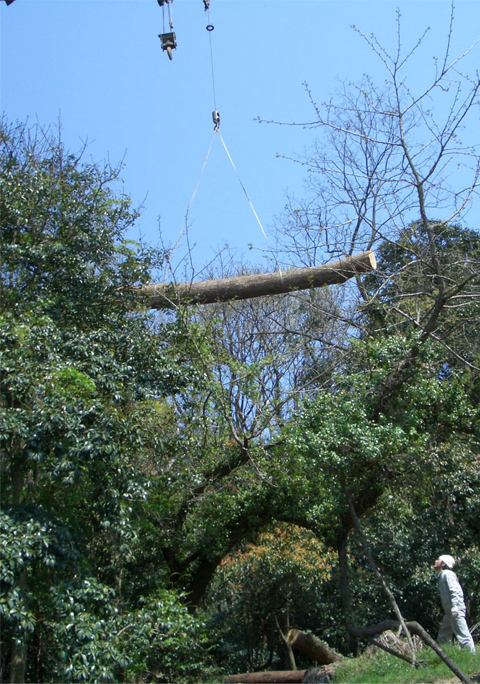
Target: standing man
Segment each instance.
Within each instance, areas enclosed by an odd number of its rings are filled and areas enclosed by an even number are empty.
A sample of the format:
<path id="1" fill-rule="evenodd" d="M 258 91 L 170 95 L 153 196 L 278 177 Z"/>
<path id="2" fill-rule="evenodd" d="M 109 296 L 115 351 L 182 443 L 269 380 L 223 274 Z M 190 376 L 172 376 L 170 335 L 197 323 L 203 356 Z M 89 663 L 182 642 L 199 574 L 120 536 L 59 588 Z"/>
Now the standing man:
<path id="1" fill-rule="evenodd" d="M 433 567 L 439 573 L 438 580 L 438 584 L 442 605 L 445 613 L 440 626 L 437 640 L 439 644 L 447 642 L 454 634 L 458 640 L 462 648 L 467 648 L 473 653 L 475 653 L 475 646 L 465 619 L 466 613 L 463 590 L 456 575 L 453 571 L 455 560 L 451 555 L 441 555 L 435 562 Z"/>

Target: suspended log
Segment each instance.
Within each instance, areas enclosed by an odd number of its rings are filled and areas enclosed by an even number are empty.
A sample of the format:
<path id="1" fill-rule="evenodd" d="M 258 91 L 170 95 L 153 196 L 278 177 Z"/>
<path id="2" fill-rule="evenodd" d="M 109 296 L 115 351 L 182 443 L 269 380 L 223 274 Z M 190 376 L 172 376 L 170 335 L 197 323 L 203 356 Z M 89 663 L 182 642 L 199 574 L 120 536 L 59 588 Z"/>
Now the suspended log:
<path id="1" fill-rule="evenodd" d="M 303 653 L 321 665 L 327 665 L 342 660 L 343 656 L 330 649 L 326 644 L 312 634 L 295 629 L 291 629 L 286 636 L 286 640 L 287 644 Z"/>
<path id="2" fill-rule="evenodd" d="M 136 289 L 139 297 L 149 308 L 156 309 L 174 308 L 180 304 L 205 304 L 235 300 L 241 300 L 286 293 L 334 284 L 341 284 L 356 275 L 368 273 L 376 268 L 376 261 L 373 251 L 367 251 L 341 260 L 317 267 L 302 268 L 266 274 L 255 274 L 216 280 L 186 283 L 155 284 L 143 286 Z"/>
<path id="3" fill-rule="evenodd" d="M 418 622 L 406 622 L 406 625 L 410 632 L 418 635 L 440 658 L 451 671 L 465 684 L 472 684 L 470 678 L 462 672 L 456 664 L 441 648 L 437 643 Z M 388 630 L 397 630 L 401 624 L 397 621 L 388 620 L 382 623 L 361 628 L 357 628 L 349 626 L 348 630 L 352 636 L 360 638 L 368 638 Z"/>
<path id="4" fill-rule="evenodd" d="M 224 676 L 222 681 L 234 684 L 260 684 L 283 683 L 298 683 L 302 682 L 308 670 L 303 670 L 296 670 L 255 672 L 233 675 Z"/>

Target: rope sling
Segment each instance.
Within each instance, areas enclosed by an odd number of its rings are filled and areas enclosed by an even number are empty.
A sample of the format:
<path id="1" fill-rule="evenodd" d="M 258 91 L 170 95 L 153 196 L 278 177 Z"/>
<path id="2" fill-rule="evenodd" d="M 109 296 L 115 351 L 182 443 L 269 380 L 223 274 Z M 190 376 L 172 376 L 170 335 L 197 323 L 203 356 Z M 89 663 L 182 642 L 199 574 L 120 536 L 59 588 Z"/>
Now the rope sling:
<path id="1" fill-rule="evenodd" d="M 207 22 L 206 29 L 209 35 L 209 43 L 213 104 L 212 118 L 214 125 L 214 134 L 210 143 L 196 184 L 185 215 L 185 220 L 174 248 L 176 248 L 187 228 L 189 215 L 211 152 L 216 136 L 219 138 L 247 200 L 257 223 L 274 258 L 281 278 L 282 272 L 274 251 L 241 177 L 220 131 L 220 114 L 217 108 L 217 103 L 212 38 L 212 34 L 215 28 L 212 22 L 211 15 L 210 0 L 203 0 L 204 9 L 207 15 Z M 162 8 L 163 16 L 163 33 L 159 35 L 162 49 L 167 52 L 169 59 L 172 60 L 172 50 L 177 47 L 176 38 L 173 28 L 171 5 L 174 0 L 156 0 Z M 165 6 L 167 6 L 170 32 L 165 33 Z"/>

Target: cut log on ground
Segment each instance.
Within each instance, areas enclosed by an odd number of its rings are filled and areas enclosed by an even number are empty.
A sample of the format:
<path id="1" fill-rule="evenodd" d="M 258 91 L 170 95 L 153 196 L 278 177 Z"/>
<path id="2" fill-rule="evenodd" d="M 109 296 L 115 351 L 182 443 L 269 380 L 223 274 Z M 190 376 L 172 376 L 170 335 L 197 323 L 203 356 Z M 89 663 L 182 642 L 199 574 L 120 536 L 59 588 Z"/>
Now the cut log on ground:
<path id="1" fill-rule="evenodd" d="M 367 251 L 341 260 L 317 267 L 304 268 L 266 274 L 255 274 L 216 280 L 186 283 L 154 284 L 140 287 L 135 290 L 143 303 L 151 309 L 168 309 L 183 304 L 205 304 L 283 294 L 334 284 L 341 284 L 356 275 L 368 273 L 376 268 L 376 260 L 372 251 Z"/>
<path id="2" fill-rule="evenodd" d="M 308 670 L 303 670 L 287 671 L 272 671 L 248 673 L 224 676 L 223 681 L 225 682 L 241 684 L 260 684 L 264 683 L 268 684 L 275 683 L 297 683 L 302 682 Z"/>
<path id="3" fill-rule="evenodd" d="M 300 651 L 320 664 L 325 665 L 343 660 L 343 656 L 330 649 L 327 645 L 312 634 L 303 632 L 296 629 L 291 629 L 288 633 L 286 637 L 287 644 L 293 648 Z"/>
<path id="4" fill-rule="evenodd" d="M 463 673 L 453 660 L 448 657 L 437 643 L 418 622 L 406 622 L 406 625 L 410 632 L 418 635 L 441 659 L 458 678 L 466 684 L 473 684 L 468 676 Z M 362 638 L 368 638 L 388 630 L 397 630 L 401 624 L 397 621 L 385 621 L 385 622 L 361 628 L 349 627 L 349 632 L 353 637 Z"/>
<path id="5" fill-rule="evenodd" d="M 309 683 L 314 684 L 318 682 L 329 682 L 333 679 L 336 664 L 329 664 L 331 665 L 322 666 L 307 670 L 275 671 L 238 674 L 225 676 L 222 681 L 234 684 L 247 684 L 294 683 Z"/>
<path id="6" fill-rule="evenodd" d="M 302 681 L 302 684 L 324 684 L 328 682 L 334 681 L 335 672 L 335 668 L 340 663 L 333 663 L 331 664 L 317 667 L 307 671 L 306 675 Z"/>

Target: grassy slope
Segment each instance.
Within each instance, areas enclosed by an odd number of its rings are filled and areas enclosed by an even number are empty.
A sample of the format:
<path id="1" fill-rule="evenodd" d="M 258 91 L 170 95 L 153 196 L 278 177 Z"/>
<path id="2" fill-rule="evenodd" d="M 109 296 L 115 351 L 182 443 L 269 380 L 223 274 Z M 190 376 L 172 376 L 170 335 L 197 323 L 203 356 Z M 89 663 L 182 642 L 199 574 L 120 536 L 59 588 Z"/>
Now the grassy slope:
<path id="1" fill-rule="evenodd" d="M 460 681 L 430 648 L 425 648 L 416 655 L 421 664 L 418 669 L 412 668 L 408 663 L 377 649 L 369 649 L 360 657 L 348 659 L 336 668 L 334 680 L 334 684 L 425 684 L 447 682 L 456 683 Z M 445 651 L 461 670 L 474 681 L 480 682 L 480 649 L 475 656 L 464 650 L 460 651 L 455 645 L 444 647 Z"/>

